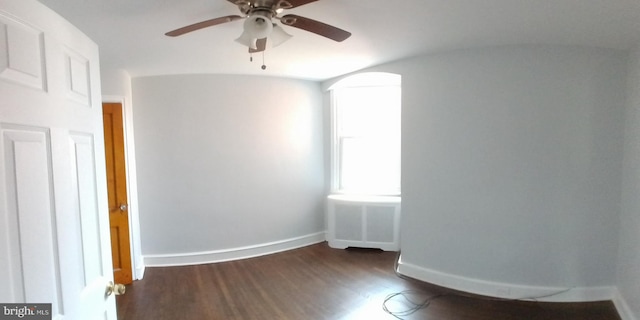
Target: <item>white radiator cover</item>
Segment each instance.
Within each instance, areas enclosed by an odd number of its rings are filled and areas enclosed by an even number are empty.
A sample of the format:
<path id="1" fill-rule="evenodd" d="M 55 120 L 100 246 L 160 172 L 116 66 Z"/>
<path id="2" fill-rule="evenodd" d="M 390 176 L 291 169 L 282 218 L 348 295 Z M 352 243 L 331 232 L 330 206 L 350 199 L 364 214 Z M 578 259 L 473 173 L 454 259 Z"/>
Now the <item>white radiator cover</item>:
<path id="1" fill-rule="evenodd" d="M 328 222 L 328 243 L 330 247 L 344 249 L 348 247 L 377 248 L 387 251 L 398 251 L 400 247 L 399 227 L 400 221 L 401 198 L 396 196 L 360 196 L 330 195 L 327 200 Z"/>

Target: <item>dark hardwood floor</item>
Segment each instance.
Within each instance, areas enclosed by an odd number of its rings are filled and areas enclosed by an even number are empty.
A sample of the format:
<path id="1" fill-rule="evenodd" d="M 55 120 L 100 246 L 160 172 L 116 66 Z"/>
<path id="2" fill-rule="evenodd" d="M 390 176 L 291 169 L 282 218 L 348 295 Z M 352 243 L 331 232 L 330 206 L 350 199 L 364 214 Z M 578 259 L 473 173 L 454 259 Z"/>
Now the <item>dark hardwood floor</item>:
<path id="1" fill-rule="evenodd" d="M 413 280 L 400 278 L 393 271 L 396 253 L 362 249 L 337 250 L 329 248 L 326 243 L 257 258 L 197 266 L 148 268 L 143 279 L 128 286 L 126 295 L 117 297 L 118 320 L 258 319 L 262 320 L 279 319 L 305 320 L 310 319 L 429 319 L 447 320 L 480 319 L 600 320 L 620 319 L 611 302 L 580 303 L 546 303 L 518 301 L 503 301 L 467 295 Z M 408 315 L 402 312 L 430 297 L 434 297 L 426 307 Z M 407 290 L 413 292 L 393 297 L 385 302 L 385 298 L 394 293 L 401 293 Z M 383 310 L 383 303 L 391 312 L 397 312 L 395 317 Z M 410 304 L 405 297 L 415 302 Z"/>

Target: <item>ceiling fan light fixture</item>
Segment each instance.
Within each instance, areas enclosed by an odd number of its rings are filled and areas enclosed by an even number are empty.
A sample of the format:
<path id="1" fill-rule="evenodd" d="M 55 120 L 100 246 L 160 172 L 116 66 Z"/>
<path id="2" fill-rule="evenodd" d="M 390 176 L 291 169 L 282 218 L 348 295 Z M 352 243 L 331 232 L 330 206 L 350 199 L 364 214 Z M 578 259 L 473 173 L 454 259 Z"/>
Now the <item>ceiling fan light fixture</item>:
<path id="1" fill-rule="evenodd" d="M 267 13 L 260 12 L 256 12 L 245 20 L 244 25 L 244 32 L 248 33 L 252 38 L 256 39 L 260 39 L 265 38 L 270 35 L 273 29 L 273 25 L 270 18 Z"/>
<path id="2" fill-rule="evenodd" d="M 269 38 L 270 43 L 272 47 L 276 47 L 288 40 L 293 36 L 289 34 L 281 27 L 279 25 L 273 24 L 273 29 Z"/>
<path id="3" fill-rule="evenodd" d="M 258 40 L 251 35 L 245 30 L 240 36 L 239 38 L 235 39 L 236 42 L 241 44 L 252 49 L 257 49 L 256 41 Z"/>

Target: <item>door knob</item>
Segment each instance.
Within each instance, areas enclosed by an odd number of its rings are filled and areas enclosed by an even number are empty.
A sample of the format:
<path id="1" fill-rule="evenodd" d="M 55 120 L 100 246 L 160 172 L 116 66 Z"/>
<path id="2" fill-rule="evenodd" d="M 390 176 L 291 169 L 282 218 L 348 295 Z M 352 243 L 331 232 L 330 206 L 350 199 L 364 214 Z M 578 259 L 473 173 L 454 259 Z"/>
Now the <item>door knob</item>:
<path id="1" fill-rule="evenodd" d="M 121 204 L 119 208 L 121 212 L 122 211 L 126 211 L 127 209 L 127 205 L 125 204 Z"/>
<path id="2" fill-rule="evenodd" d="M 113 294 L 117 295 L 121 295 L 125 294 L 126 288 L 123 284 L 114 284 L 113 282 L 109 282 L 109 283 L 106 289 L 106 295 L 109 296 Z"/>

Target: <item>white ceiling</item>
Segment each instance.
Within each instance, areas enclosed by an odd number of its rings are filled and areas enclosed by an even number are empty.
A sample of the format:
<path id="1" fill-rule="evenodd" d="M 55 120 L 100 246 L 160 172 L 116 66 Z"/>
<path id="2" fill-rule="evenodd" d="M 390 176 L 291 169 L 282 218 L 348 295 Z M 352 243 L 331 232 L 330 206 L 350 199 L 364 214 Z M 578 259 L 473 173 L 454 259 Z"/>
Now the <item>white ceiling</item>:
<path id="1" fill-rule="evenodd" d="M 374 65 L 416 55 L 464 48 L 508 44 L 564 44 L 626 49 L 640 43 L 640 0 L 321 0 L 286 11 L 327 23 L 349 31 L 354 35 L 340 43 L 285 25 L 284 29 L 295 37 L 276 48 L 268 49 L 265 53 L 266 70 L 261 70 L 262 54 L 254 54 L 254 62 L 249 62 L 248 49 L 234 42 L 242 30 L 242 21 L 236 21 L 200 30 L 175 38 L 164 36 L 165 32 L 190 24 L 217 17 L 240 13 L 234 5 L 224 0 L 39 0 L 66 18 L 99 44 L 103 65 L 126 69 L 132 77 L 167 74 L 201 73 L 266 75 L 316 80 L 323 80 Z"/>

